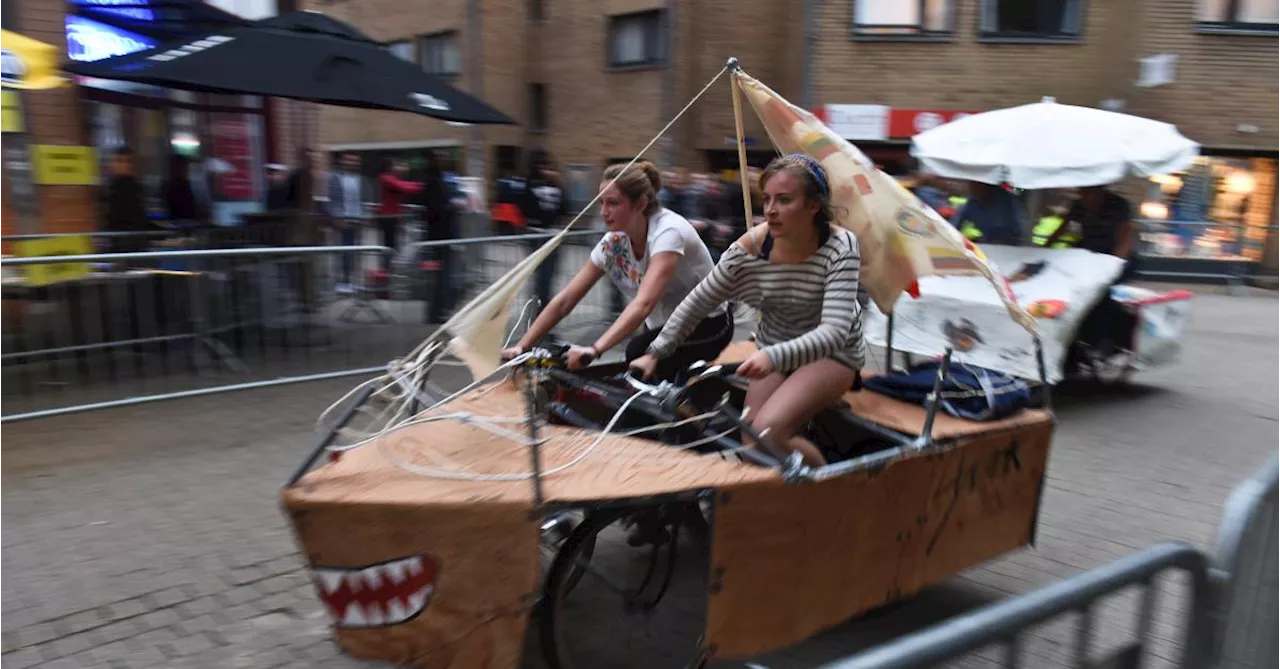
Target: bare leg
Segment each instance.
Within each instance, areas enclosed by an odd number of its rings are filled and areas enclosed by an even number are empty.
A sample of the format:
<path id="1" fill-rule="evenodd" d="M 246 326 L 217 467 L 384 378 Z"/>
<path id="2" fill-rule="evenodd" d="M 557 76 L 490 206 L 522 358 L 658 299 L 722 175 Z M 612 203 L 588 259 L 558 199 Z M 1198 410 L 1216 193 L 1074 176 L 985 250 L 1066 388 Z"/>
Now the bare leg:
<path id="1" fill-rule="evenodd" d="M 836 403 L 853 384 L 854 371 L 832 359 L 824 359 L 804 366 L 794 372 L 766 398 L 762 406 L 752 417 L 752 425 L 759 430 L 768 429 L 773 442 L 788 451 L 799 451 L 808 465 L 823 466 L 827 462 L 817 447 L 795 432 L 821 410 Z M 776 374 L 765 379 L 772 379 Z"/>

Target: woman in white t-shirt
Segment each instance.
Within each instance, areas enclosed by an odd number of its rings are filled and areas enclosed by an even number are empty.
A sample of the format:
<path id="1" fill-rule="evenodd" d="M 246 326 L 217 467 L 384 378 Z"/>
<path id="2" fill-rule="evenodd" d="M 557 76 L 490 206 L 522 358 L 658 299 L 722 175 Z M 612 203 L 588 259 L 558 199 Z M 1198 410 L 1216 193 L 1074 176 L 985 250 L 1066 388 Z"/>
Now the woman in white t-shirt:
<path id="1" fill-rule="evenodd" d="M 624 171 L 624 165 L 613 165 L 604 172 L 602 183 L 601 212 L 608 231 L 593 250 L 587 263 L 564 289 L 552 298 L 517 345 L 503 352 L 507 359 L 530 349 L 564 318 L 604 275 L 629 299 L 629 304 L 612 324 L 591 346 L 572 346 L 567 354 L 569 369 L 579 369 L 617 345 L 640 328 L 625 348 L 627 362 L 641 356 L 688 293 L 706 277 L 714 266 L 708 250 L 691 224 L 683 217 L 661 206 L 656 195 L 662 184 L 658 170 L 648 161 L 641 161 Z M 721 304 L 699 323 L 685 342 L 664 361 L 657 374 L 666 379 L 698 360 L 714 361 L 733 338 L 733 319 L 725 304 Z"/>

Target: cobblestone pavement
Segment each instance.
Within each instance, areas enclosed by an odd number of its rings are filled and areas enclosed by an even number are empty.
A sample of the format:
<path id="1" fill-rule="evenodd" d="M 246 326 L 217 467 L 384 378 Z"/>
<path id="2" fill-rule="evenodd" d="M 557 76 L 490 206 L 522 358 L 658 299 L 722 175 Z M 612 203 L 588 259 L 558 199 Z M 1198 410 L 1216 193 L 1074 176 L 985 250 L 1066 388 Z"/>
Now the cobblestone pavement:
<path id="1" fill-rule="evenodd" d="M 313 444 L 312 422 L 324 406 L 352 385 L 348 380 L 235 393 L 7 425 L 3 429 L 3 667 L 372 667 L 343 656 L 333 643 L 277 503 L 279 486 Z M 1136 389 L 1102 392 L 1079 387 L 1059 398 L 1059 432 L 1054 444 L 1037 545 L 957 576 L 881 617 L 849 623 L 796 647 L 757 660 L 769 667 L 808 667 L 1000 597 L 1034 588 L 1166 539 L 1179 538 L 1207 547 L 1213 541 L 1222 505 L 1234 483 L 1253 472 L 1277 447 L 1277 301 L 1273 293 L 1239 297 L 1203 294 L 1194 305 L 1194 328 L 1181 366 L 1140 375 Z M 1040 659 L 1030 666 L 1054 666 L 1070 645 L 1070 629 L 1059 625 L 1040 630 L 1026 651 Z M 1169 658 L 1183 599 L 1174 586 L 1159 601 L 1157 653 Z M 1119 645 L 1132 601 L 1122 597 L 1104 607 L 1110 619 L 1098 627 L 1104 648 Z M 695 587 L 681 589 L 664 604 L 677 615 L 696 615 L 703 600 Z M 604 547 L 605 557 L 624 549 Z"/>

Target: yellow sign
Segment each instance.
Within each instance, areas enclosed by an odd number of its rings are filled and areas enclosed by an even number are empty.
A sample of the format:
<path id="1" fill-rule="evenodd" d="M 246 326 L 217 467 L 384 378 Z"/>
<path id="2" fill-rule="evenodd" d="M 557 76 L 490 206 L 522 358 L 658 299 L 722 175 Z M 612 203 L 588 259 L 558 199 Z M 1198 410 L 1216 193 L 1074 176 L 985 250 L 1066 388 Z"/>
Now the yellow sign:
<path id="1" fill-rule="evenodd" d="M 80 146 L 33 145 L 31 149 L 31 159 L 33 170 L 33 182 L 42 185 L 97 185 L 100 180 L 96 148 Z"/>
<path id="2" fill-rule="evenodd" d="M 17 241 L 15 245 L 19 257 L 46 257 L 93 254 L 92 240 L 86 235 L 54 237 Z M 26 286 L 37 287 L 75 280 L 87 276 L 91 270 L 89 263 L 66 262 L 23 266 Z"/>
<path id="3" fill-rule="evenodd" d="M 0 101 L 2 108 L 2 115 L 0 115 L 0 129 L 3 133 L 20 132 L 24 131 L 21 102 L 19 95 L 16 91 L 4 90 L 0 92 Z"/>
<path id="4" fill-rule="evenodd" d="M 66 83 L 59 73 L 58 63 L 59 51 L 57 47 L 8 31 L 0 31 L 0 65 L 2 65 L 2 77 L 0 81 L 5 88 L 29 89 L 34 90 L 56 88 Z"/>

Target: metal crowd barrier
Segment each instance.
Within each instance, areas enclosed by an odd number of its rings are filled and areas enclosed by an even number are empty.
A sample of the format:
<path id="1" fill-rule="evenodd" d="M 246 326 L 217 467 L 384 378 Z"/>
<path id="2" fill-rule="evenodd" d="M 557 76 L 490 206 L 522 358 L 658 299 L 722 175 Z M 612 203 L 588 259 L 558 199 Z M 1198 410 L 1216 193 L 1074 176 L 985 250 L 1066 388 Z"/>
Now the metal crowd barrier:
<path id="1" fill-rule="evenodd" d="M 428 322 L 431 300 L 446 298 L 459 308 L 552 235 L 529 235 L 412 242 L 397 252 L 379 245 L 186 250 L 0 259 L 3 272 L 4 344 L 0 354 L 1 422 L 289 383 L 381 373 L 390 360 L 413 349 L 451 310 Z M 556 331 L 565 338 L 585 338 L 616 314 L 607 281 L 601 281 Z M 582 265 L 598 232 L 576 232 L 557 252 L 551 291 L 560 290 Z M 31 265 L 77 266 L 74 277 L 44 286 L 28 285 L 23 274 Z M 532 278 L 516 311 L 535 292 Z"/>
<path id="2" fill-rule="evenodd" d="M 1270 669 L 1280 664 L 1277 652 L 1278 606 L 1278 577 L 1280 558 L 1277 553 L 1277 480 L 1280 475 L 1280 462 L 1274 457 L 1268 465 L 1236 488 L 1229 497 L 1219 532 L 1216 554 L 1211 562 L 1210 574 L 1216 590 L 1215 608 L 1217 669 Z"/>
<path id="3" fill-rule="evenodd" d="M 1155 580 L 1165 572 L 1185 573 L 1188 593 L 1184 606 L 1185 618 L 1172 637 L 1182 646 L 1175 665 L 1181 669 L 1248 669 L 1277 666 L 1277 479 L 1280 463 L 1274 457 L 1269 464 L 1234 490 L 1226 504 L 1215 555 L 1211 558 L 1185 542 L 1166 542 L 1019 596 L 1000 601 L 843 659 L 821 665 L 821 669 L 920 669 L 956 661 L 995 645 L 1002 649 L 994 663 L 1003 667 L 1044 666 L 1044 656 L 1025 662 L 1027 640 L 1035 636 L 1034 628 L 1055 619 L 1076 618 L 1069 666 L 1125 668 L 1147 666 L 1152 643 L 1160 638 L 1153 631 Z M 1128 642 L 1101 657 L 1091 648 L 1098 629 L 1116 632 L 1115 625 L 1100 628 L 1094 616 L 1101 602 L 1134 587 L 1141 588 L 1141 597 Z M 1173 660 L 1166 649 L 1161 657 Z"/>

